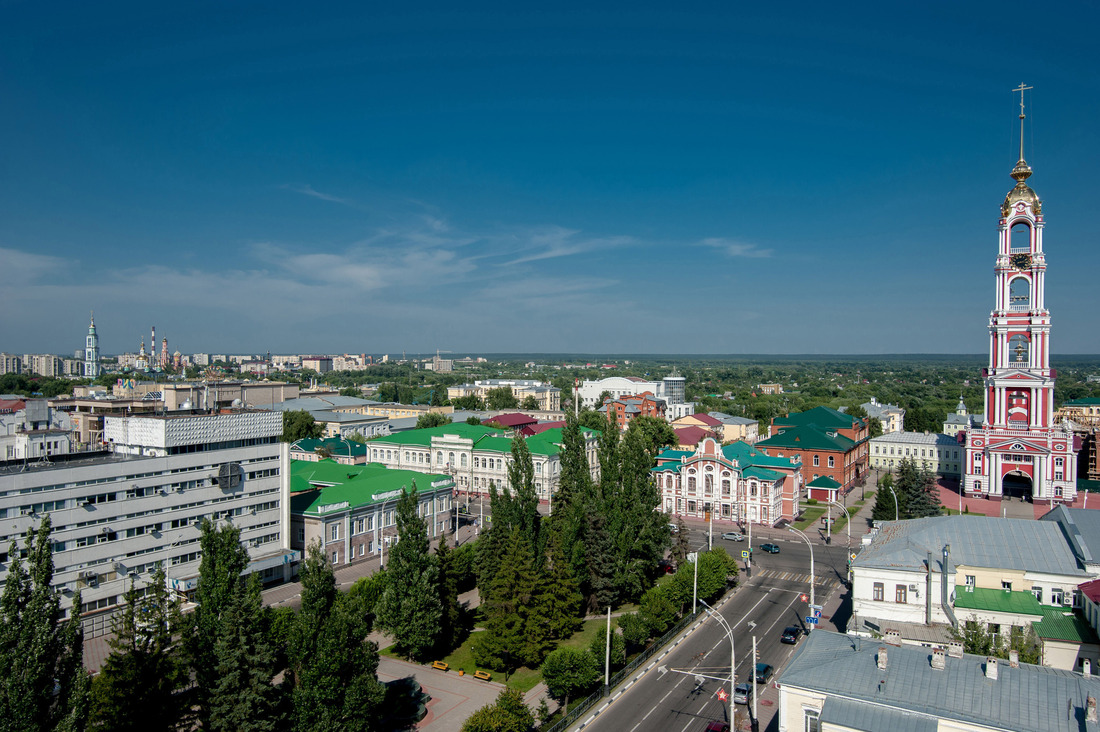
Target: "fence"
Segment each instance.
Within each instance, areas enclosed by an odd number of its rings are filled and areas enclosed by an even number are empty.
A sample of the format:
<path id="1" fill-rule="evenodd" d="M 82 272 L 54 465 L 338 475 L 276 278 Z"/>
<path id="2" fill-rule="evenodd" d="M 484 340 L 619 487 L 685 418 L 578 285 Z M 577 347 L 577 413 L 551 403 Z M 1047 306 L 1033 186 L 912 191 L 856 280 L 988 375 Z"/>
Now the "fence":
<path id="1" fill-rule="evenodd" d="M 688 614 L 662 636 L 657 639 L 623 668 L 610 676 L 608 690 L 614 688 L 628 676 L 661 650 L 688 626 L 697 620 L 700 616 Z M 603 698 L 604 692 L 602 689 L 571 705 L 568 714 L 551 726 L 539 732 L 562 732 Z"/>

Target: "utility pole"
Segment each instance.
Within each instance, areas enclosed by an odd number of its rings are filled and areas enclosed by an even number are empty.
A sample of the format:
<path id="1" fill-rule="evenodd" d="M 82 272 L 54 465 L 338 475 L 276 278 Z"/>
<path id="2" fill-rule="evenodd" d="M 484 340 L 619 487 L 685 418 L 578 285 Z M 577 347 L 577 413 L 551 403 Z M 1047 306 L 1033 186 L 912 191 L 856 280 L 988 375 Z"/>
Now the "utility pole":
<path id="1" fill-rule="evenodd" d="M 757 703 L 756 682 L 757 645 L 757 639 L 755 633 L 752 638 L 753 646 L 753 651 L 752 655 L 753 663 L 750 673 L 752 674 L 752 687 L 753 691 L 752 698 L 752 720 L 753 728 L 756 729 L 758 722 L 758 710 Z"/>
<path id="2" fill-rule="evenodd" d="M 610 664 L 611 632 L 611 608 L 609 605 L 607 612 L 607 631 L 605 641 L 605 672 L 604 695 L 606 696 L 609 690 Z"/>

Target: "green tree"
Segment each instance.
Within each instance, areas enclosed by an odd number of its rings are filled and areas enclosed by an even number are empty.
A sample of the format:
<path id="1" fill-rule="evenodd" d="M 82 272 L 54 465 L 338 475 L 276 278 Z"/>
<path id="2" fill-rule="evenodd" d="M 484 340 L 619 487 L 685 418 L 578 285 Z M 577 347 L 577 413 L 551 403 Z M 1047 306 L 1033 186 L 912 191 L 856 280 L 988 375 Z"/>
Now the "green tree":
<path id="1" fill-rule="evenodd" d="M 632 419 L 627 431 L 639 430 L 645 437 L 644 441 L 650 453 L 651 459 L 656 457 L 659 452 L 665 447 L 678 444 L 678 439 L 670 424 L 661 418 L 646 416 L 639 416 Z"/>
<path id="2" fill-rule="evenodd" d="M 317 423 L 312 415 L 304 410 L 283 411 L 283 430 L 282 441 L 292 443 L 298 440 L 308 438 L 318 439 L 323 433 L 323 426 Z"/>
<path id="3" fill-rule="evenodd" d="M 690 540 L 682 516 L 676 516 L 676 523 L 677 530 L 672 533 L 672 543 L 671 558 L 674 564 L 677 568 L 685 561 L 689 552 L 689 544 Z"/>
<path id="4" fill-rule="evenodd" d="M 521 402 L 520 408 L 526 411 L 536 411 L 540 409 L 540 405 L 538 399 L 532 395 L 528 395 Z"/>
<path id="5" fill-rule="evenodd" d="M 599 666 L 593 654 L 586 650 L 569 647 L 562 647 L 549 654 L 541 666 L 542 675 L 551 697 L 563 704 L 563 713 L 568 713 L 569 699 L 595 689 L 600 679 Z"/>
<path id="6" fill-rule="evenodd" d="M 523 693 L 516 689 L 506 688 L 501 690 L 495 703 L 478 709 L 463 724 L 460 732 L 531 732 L 534 728 L 534 716 L 528 707 L 523 703 Z"/>
<path id="7" fill-rule="evenodd" d="M 209 729 L 215 732 L 272 732 L 283 727 L 279 712 L 279 692 L 272 682 L 275 672 L 275 654 L 264 632 L 261 587 L 258 574 L 251 574 L 246 584 L 234 593 L 221 615 L 219 631 L 214 646 L 216 681 L 209 696 L 210 720 Z"/>
<path id="8" fill-rule="evenodd" d="M 589 570 L 582 587 L 587 599 L 587 607 L 591 613 L 615 604 L 618 596 L 616 585 L 616 561 L 612 539 L 606 528 L 606 520 L 603 515 L 594 512 L 587 515 L 584 530 L 585 567 Z"/>
<path id="9" fill-rule="evenodd" d="M 183 636 L 183 646 L 194 677 L 194 704 L 200 727 L 212 730 L 212 699 L 220 680 L 217 643 L 226 627 L 223 616 L 232 609 L 239 614 L 241 610 L 243 586 L 241 576 L 248 563 L 248 554 L 241 545 L 239 529 L 229 524 L 217 526 L 205 518 L 200 526 L 200 545 L 201 557 L 196 595 L 196 607 L 189 617 L 190 623 Z"/>
<path id="10" fill-rule="evenodd" d="M 483 423 L 480 418 L 476 416 L 471 416 L 466 418 L 466 424 L 474 426 L 479 426 Z"/>
<path id="11" fill-rule="evenodd" d="M 451 549 L 448 536 L 443 534 L 436 551 L 438 571 L 437 590 L 441 607 L 440 628 L 437 644 L 441 656 L 447 654 L 460 643 L 462 630 L 462 614 L 458 599 L 458 559 Z"/>
<path id="12" fill-rule="evenodd" d="M 397 543 L 392 549 L 387 569 L 389 580 L 376 609 L 378 626 L 394 636 L 396 652 L 421 661 L 435 646 L 440 630 L 442 610 L 438 594 L 438 569 L 435 558 L 429 552 L 429 543 L 425 522 L 417 514 L 417 489 L 414 481 L 411 490 L 403 490 L 396 507 Z"/>
<path id="13" fill-rule="evenodd" d="M 415 429 L 422 429 L 440 426 L 452 423 L 451 418 L 441 413 L 435 412 L 428 412 L 418 416 Z"/>
<path id="14" fill-rule="evenodd" d="M 48 514 L 41 522 L 37 530 L 28 529 L 24 542 L 26 567 L 14 540 L 8 551 L 8 572 L 0 602 L 0 719 L 5 730 L 84 730 L 89 710 L 89 679 L 83 667 L 83 639 L 79 621 L 80 594 L 74 595 L 71 619 L 63 624 L 59 597 L 51 585 L 54 571 L 52 556 L 51 522 Z"/>
<path id="15" fill-rule="evenodd" d="M 580 426 L 599 432 L 610 430 L 617 431 L 617 427 L 609 421 L 608 413 L 585 409 L 579 413 L 578 420 Z"/>
<path id="16" fill-rule="evenodd" d="M 639 612 L 622 614 L 617 620 L 617 624 L 621 631 L 623 639 L 629 647 L 643 647 L 650 636 L 650 629 L 649 625 Z"/>
<path id="17" fill-rule="evenodd" d="M 295 635 L 290 669 L 295 729 L 304 732 L 328 730 L 359 730 L 363 732 L 375 728 L 385 690 L 376 677 L 378 661 L 377 646 L 365 640 L 370 628 L 364 593 L 342 595 L 337 592 L 333 570 L 317 543 L 312 543 L 301 568 L 302 602 Z"/>
<path id="18" fill-rule="evenodd" d="M 528 539 L 533 560 L 537 566 L 543 551 L 543 546 L 540 540 L 541 517 L 538 511 L 538 498 L 535 487 L 533 459 L 525 438 L 516 434 L 511 441 L 511 460 L 508 465 L 509 486 L 511 491 L 509 499 L 512 505 L 510 512 L 511 524 L 507 529 L 518 528 L 522 535 Z"/>
<path id="19" fill-rule="evenodd" d="M 517 400 L 510 386 L 502 386 L 488 390 L 486 397 L 489 409 L 493 410 L 512 409 L 516 408 L 518 404 Z"/>
<path id="20" fill-rule="evenodd" d="M 566 424 L 562 432 L 562 447 L 559 454 L 560 468 L 559 486 L 551 519 L 551 528 L 560 543 L 562 553 L 571 564 L 573 576 L 581 580 L 588 576 L 584 535 L 588 513 L 594 506 L 593 486 L 586 451 L 585 438 L 575 417 L 567 412 Z"/>
<path id="21" fill-rule="evenodd" d="M 891 521 L 904 516 L 902 512 L 904 497 L 896 491 L 892 475 L 888 473 L 880 478 L 877 485 L 878 489 L 872 511 L 872 521 Z M 898 501 L 895 507 L 895 497 Z"/>
<path id="22" fill-rule="evenodd" d="M 642 596 L 639 607 L 639 614 L 646 623 L 652 636 L 659 636 L 666 632 L 675 620 L 677 612 L 676 605 L 669 598 L 661 585 L 649 589 Z"/>
<path id="23" fill-rule="evenodd" d="M 349 386 L 342 388 L 339 392 L 341 396 L 360 398 L 362 397 L 362 393 L 360 389 L 356 386 Z"/>
<path id="24" fill-rule="evenodd" d="M 553 540 L 549 548 L 546 575 L 541 585 L 542 589 L 539 599 L 543 606 L 543 616 L 546 621 L 550 639 L 561 640 L 569 638 L 581 627 L 582 623 L 579 613 L 583 600 L 569 562 L 562 551 L 559 541 Z"/>
<path id="25" fill-rule="evenodd" d="M 913 458 L 905 458 L 900 463 L 897 470 L 897 487 L 899 494 L 905 497 L 905 506 L 904 517 L 909 518 L 917 518 L 940 515 L 939 495 L 935 474 L 925 467 L 918 466 Z"/>
<path id="26" fill-rule="evenodd" d="M 358 579 L 348 591 L 349 598 L 361 608 L 368 626 L 368 633 L 373 626 L 375 619 L 375 611 L 378 603 L 388 583 L 388 573 L 384 570 L 380 570 L 371 575 Z"/>
<path id="27" fill-rule="evenodd" d="M 544 626 L 541 630 L 532 619 L 531 611 L 539 577 L 532 569 L 532 559 L 528 550 L 528 541 L 514 530 L 506 543 L 499 567 L 482 604 L 485 632 L 478 634 L 472 647 L 476 662 L 499 671 L 510 672 L 534 659 L 535 666 L 540 661 L 548 633 Z"/>
<path id="28" fill-rule="evenodd" d="M 125 605 L 112 621 L 113 636 L 107 641 L 111 651 L 92 684 L 92 707 L 89 728 L 107 730 L 174 730 L 181 716 L 179 692 L 186 680 L 186 668 L 174 646 L 174 636 L 183 627 L 179 600 L 169 596 L 164 568 L 158 565 L 147 588 L 139 589 L 132 578 L 124 599 Z"/>
<path id="29" fill-rule="evenodd" d="M 456 409 L 472 411 L 480 411 L 485 409 L 485 403 L 477 396 L 472 394 L 465 396 L 451 399 L 451 405 Z"/>
<path id="30" fill-rule="evenodd" d="M 596 634 L 590 642 L 588 651 L 596 658 L 600 670 L 605 667 L 607 630 L 606 625 L 602 623 L 597 629 Z M 626 657 L 625 642 L 621 634 L 612 629 L 611 635 L 610 662 L 614 670 L 626 664 Z"/>

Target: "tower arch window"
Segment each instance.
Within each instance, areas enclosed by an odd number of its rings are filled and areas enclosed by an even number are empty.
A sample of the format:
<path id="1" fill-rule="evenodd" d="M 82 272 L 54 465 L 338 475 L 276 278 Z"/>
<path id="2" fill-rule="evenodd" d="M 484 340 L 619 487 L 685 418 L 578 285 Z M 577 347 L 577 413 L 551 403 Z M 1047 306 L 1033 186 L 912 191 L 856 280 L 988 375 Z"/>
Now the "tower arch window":
<path id="1" fill-rule="evenodd" d="M 1031 228 L 1029 224 L 1025 222 L 1018 222 L 1013 224 L 1010 230 L 1010 253 L 1020 253 L 1029 252 L 1031 247 Z"/>
<path id="2" fill-rule="evenodd" d="M 1025 277 L 1014 277 L 1009 284 L 1009 310 L 1027 311 L 1031 309 L 1030 281 Z"/>
<path id="3" fill-rule="evenodd" d="M 1026 335 L 1020 334 L 1012 336 L 1009 340 L 1009 358 L 1012 363 L 1017 364 L 1027 364 L 1029 361 L 1030 343 Z"/>

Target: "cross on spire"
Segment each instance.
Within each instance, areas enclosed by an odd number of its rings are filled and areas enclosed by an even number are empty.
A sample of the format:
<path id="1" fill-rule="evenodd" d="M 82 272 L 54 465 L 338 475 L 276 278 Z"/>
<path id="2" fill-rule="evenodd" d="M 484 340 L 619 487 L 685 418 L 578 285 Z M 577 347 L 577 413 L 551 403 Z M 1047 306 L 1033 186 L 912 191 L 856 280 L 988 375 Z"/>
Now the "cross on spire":
<path id="1" fill-rule="evenodd" d="M 1033 87 L 1027 86 L 1022 82 L 1017 88 L 1013 89 L 1013 93 L 1020 92 L 1020 112 L 1019 116 L 1020 122 L 1020 160 L 1024 160 L 1024 125 L 1025 115 L 1024 92 L 1033 89 Z"/>

